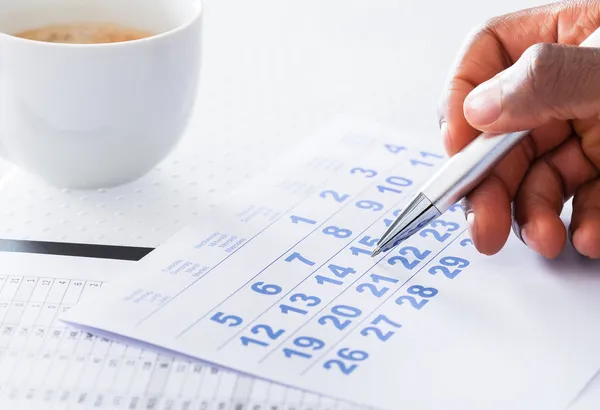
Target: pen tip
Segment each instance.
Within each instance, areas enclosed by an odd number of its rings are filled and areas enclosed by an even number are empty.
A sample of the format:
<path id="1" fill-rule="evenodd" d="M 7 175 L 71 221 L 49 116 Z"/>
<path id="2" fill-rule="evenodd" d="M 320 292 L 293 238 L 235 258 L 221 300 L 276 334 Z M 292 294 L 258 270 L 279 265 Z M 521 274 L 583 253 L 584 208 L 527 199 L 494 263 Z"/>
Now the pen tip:
<path id="1" fill-rule="evenodd" d="M 381 249 L 378 247 L 377 246 L 373 252 L 372 251 L 371 257 L 374 257 L 381 253 Z"/>

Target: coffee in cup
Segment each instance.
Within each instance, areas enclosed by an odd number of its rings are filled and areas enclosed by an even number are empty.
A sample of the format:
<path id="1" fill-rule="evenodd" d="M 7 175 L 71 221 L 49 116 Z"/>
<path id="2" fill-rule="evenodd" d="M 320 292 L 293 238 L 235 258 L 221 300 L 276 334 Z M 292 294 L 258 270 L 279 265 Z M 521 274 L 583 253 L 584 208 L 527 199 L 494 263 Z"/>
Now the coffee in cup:
<path id="1" fill-rule="evenodd" d="M 202 14 L 201 0 L 0 0 L 0 156 L 50 184 L 61 188 L 80 189 L 108 188 L 133 181 L 145 175 L 175 148 L 187 128 L 197 94 L 200 70 Z"/>
<path id="2" fill-rule="evenodd" d="M 94 44 L 111 43 L 137 40 L 153 36 L 152 33 L 132 27 L 124 26 L 111 23 L 72 23 L 70 24 L 56 24 L 28 30 L 14 34 L 17 37 L 32 40 L 56 43 L 85 44 Z"/>

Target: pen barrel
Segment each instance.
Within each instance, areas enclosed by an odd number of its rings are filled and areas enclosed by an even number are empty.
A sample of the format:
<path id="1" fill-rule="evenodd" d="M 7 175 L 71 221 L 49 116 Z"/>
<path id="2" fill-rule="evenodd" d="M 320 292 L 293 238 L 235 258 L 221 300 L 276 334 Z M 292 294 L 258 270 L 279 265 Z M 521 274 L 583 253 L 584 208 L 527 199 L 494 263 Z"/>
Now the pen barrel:
<path id="1" fill-rule="evenodd" d="M 442 214 L 451 206 L 463 198 L 474 189 L 505 156 L 510 150 L 527 136 L 530 130 L 501 134 L 493 134 L 483 133 L 461 151 L 450 158 L 448 162 L 424 185 L 422 192 Z"/>

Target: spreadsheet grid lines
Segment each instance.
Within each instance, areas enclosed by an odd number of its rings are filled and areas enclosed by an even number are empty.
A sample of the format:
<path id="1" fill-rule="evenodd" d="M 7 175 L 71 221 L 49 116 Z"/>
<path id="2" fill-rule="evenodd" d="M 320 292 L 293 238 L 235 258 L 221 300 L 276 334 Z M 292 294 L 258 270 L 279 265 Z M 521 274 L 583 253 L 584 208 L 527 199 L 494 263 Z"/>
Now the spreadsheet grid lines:
<path id="1" fill-rule="evenodd" d="M 59 300 L 56 304 L 57 306 L 52 317 L 51 322 L 55 321 L 60 309 L 61 304 L 63 304 L 65 296 L 67 295 L 67 290 L 70 285 L 71 281 L 67 279 L 64 290 Z M 48 298 L 51 296 L 54 283 L 55 279 L 52 282 L 51 286 L 45 296 L 43 305 L 47 305 L 53 302 L 48 302 Z M 26 277 L 23 277 L 15 293 L 15 299 L 13 299 L 13 304 L 18 294 L 19 296 L 19 291 L 25 282 Z M 11 334 L 11 336 L 7 342 L 7 346 L 10 346 L 16 334 L 16 331 Z M 30 332 L 24 344 L 26 345 L 33 332 Z M 21 302 L 30 303 L 30 299 L 33 294 L 33 289 L 29 296 L 29 300 Z M 11 371 L 11 375 L 18 369 L 15 369 L 17 365 L 15 365 Z M 17 327 L 19 323 L 15 323 L 15 327 Z M 38 285 L 39 281 L 37 281 L 36 286 Z M 19 320 L 23 317 L 21 316 Z"/>
<path id="2" fill-rule="evenodd" d="M 64 296 L 65 298 L 67 291 L 66 293 L 66 289 L 62 297 L 57 306 L 56 313 L 51 322 L 53 322 L 56 320 L 56 316 L 57 316 L 60 309 L 61 304 L 63 304 L 64 300 Z M 44 299 L 44 303 L 46 303 L 51 293 L 50 289 L 46 295 L 45 295 Z M 66 288 L 67 290 L 70 283 L 70 281 L 69 281 Z M 40 317 L 38 315 L 38 319 L 36 320 L 36 324 Z M 43 310 L 40 310 L 40 316 L 42 311 Z"/>
<path id="3" fill-rule="evenodd" d="M 185 409 L 183 384 L 166 387 L 166 379 L 175 374 L 174 358 L 161 356 L 156 362 L 153 353 L 131 346 L 126 348 L 102 338 L 92 336 L 56 321 L 56 313 L 77 304 L 91 288 L 91 284 L 100 285 L 105 282 L 73 279 L 69 281 L 49 278 L 24 276 L 1 276 L 0 281 L 0 294 L 7 281 L 14 280 L 18 287 L 6 290 L 0 299 L 0 303 L 14 311 L 6 320 L 0 320 L 3 326 L 12 326 L 14 337 L 11 348 L 2 352 L 3 367 L 9 366 L 11 372 L 20 371 L 12 384 L 1 382 L 0 388 L 4 396 L 1 404 L 17 406 L 23 399 L 33 404 L 39 402 L 34 398 L 53 408 L 87 407 L 100 408 L 127 408 L 131 407 Z M 207 371 L 202 371 L 200 383 L 194 382 L 193 400 L 189 399 L 188 408 L 194 400 L 204 402 L 196 405 L 222 407 L 225 403 L 237 400 L 247 401 L 248 396 L 243 394 L 228 399 L 228 391 L 221 389 L 226 377 L 231 377 L 232 384 L 249 383 L 249 379 L 240 378 L 229 373 L 218 372 L 210 388 L 201 388 L 202 380 L 207 380 Z M 126 360 L 142 360 L 148 363 L 154 362 L 149 373 L 144 374 L 141 361 L 133 373 L 126 370 Z M 126 392 L 132 396 L 139 394 L 138 404 L 126 403 L 126 395 L 121 398 L 118 405 L 111 399 Z M 38 305 L 53 304 L 52 316 L 48 316 L 50 311 L 37 312 Z M 38 366 L 33 363 L 47 355 L 51 355 Z M 18 356 L 12 356 L 21 347 L 27 351 Z M 257 400 L 268 405 L 268 397 Z M 30 341 L 22 346 L 25 336 Z M 127 378 L 117 376 L 123 371 Z M 148 401 L 142 406 L 142 396 Z M 36 280 L 37 284 L 32 286 L 32 280 Z M 164 363 L 168 365 L 168 369 L 163 368 Z M 14 384 L 23 381 L 22 386 Z M 36 339 L 43 336 L 45 341 Z M 189 367 L 187 361 L 182 363 Z M 68 358 L 68 364 L 63 361 Z"/>

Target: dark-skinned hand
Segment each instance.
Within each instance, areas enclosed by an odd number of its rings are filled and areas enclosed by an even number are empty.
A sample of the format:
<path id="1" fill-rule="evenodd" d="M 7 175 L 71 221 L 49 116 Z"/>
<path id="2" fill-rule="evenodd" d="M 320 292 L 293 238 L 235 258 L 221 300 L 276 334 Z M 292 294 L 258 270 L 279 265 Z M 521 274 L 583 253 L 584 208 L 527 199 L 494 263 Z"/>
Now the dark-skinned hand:
<path id="1" fill-rule="evenodd" d="M 457 59 L 439 106 L 439 119 L 444 146 L 449 155 L 455 154 L 483 131 L 495 133 L 533 129 L 532 133 L 508 155 L 467 199 L 467 219 L 474 244 L 480 252 L 489 255 L 496 253 L 505 245 L 512 228 L 531 249 L 551 260 L 559 255 L 568 239 L 578 252 L 590 258 L 600 258 L 600 48 L 586 48 L 577 46 L 600 26 L 600 1 L 569 1 L 526 10 L 494 18 L 469 36 Z M 573 209 L 570 226 L 566 229 L 560 217 L 565 201 L 573 197 Z"/>

